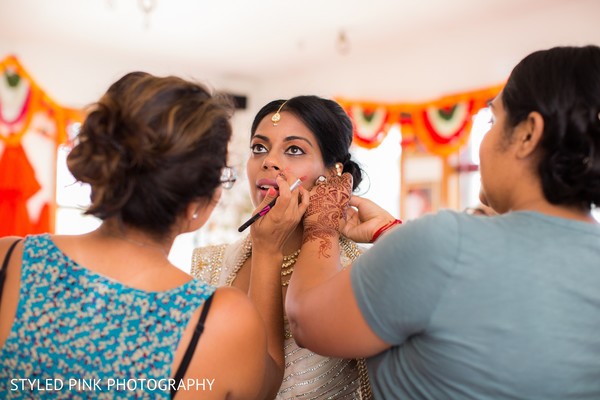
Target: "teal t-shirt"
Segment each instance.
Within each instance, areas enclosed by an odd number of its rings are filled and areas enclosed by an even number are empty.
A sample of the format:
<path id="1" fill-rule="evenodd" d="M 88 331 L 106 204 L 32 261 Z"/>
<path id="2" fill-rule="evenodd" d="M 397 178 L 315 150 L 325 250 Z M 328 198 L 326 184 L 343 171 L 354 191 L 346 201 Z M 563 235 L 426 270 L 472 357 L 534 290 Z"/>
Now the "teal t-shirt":
<path id="1" fill-rule="evenodd" d="M 514 212 L 494 217 L 474 216 L 447 210 L 406 223 L 387 234 L 353 264 L 351 273 L 353 290 L 366 321 L 379 337 L 393 346 L 389 350 L 367 360 L 375 397 L 385 399 L 600 399 L 600 229 L 598 225 L 552 217 L 533 212 Z"/>

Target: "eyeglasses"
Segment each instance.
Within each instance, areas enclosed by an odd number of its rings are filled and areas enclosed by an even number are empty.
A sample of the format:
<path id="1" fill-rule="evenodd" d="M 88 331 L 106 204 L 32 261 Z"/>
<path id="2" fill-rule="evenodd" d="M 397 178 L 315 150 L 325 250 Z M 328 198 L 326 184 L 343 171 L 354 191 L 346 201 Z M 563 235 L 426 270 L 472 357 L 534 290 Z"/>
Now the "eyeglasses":
<path id="1" fill-rule="evenodd" d="M 221 173 L 220 182 L 223 188 L 226 189 L 231 189 L 236 181 L 237 179 L 237 175 L 235 170 L 233 167 L 225 166 L 222 171 Z"/>

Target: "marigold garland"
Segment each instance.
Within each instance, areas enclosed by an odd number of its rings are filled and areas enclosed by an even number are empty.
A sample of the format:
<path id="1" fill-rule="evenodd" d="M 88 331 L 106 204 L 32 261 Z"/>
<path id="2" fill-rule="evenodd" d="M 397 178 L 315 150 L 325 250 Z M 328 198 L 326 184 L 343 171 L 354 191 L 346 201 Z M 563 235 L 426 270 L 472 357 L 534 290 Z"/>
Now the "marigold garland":
<path id="1" fill-rule="evenodd" d="M 397 103 L 393 104 L 351 100 L 340 98 L 335 99 L 347 112 L 354 124 L 354 143 L 359 146 L 369 148 L 377 147 L 384 139 L 390 126 L 396 122 L 401 126 L 402 134 L 402 145 L 405 150 L 413 150 L 418 147 L 424 147 L 426 151 L 432 154 L 445 157 L 457 151 L 468 142 L 473 116 L 499 93 L 504 84 L 443 97 L 433 101 L 421 103 Z"/>

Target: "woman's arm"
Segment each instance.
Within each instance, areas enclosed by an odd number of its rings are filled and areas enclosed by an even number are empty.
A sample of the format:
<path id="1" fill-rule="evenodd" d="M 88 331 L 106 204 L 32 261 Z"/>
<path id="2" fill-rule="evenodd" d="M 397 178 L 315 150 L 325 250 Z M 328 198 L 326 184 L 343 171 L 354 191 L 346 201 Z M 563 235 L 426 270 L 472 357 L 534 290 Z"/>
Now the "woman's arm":
<path id="1" fill-rule="evenodd" d="M 329 177 L 326 184 L 317 185 L 310 191 L 310 203 L 304 219 L 304 236 L 302 248 L 286 295 L 286 310 L 293 334 L 299 345 L 306 347 L 320 354 L 347 358 L 371 356 L 386 349 L 390 346 L 379 338 L 368 325 L 359 308 L 353 292 L 350 276 L 351 266 L 340 272 L 339 257 L 333 256 L 339 254 L 339 230 L 349 204 L 352 181 L 350 174 L 343 174 L 342 177 L 333 176 Z"/>
<path id="2" fill-rule="evenodd" d="M 235 288 L 221 287 L 216 290 L 212 304 L 207 316 L 204 332 L 199 341 L 184 379 L 192 379 L 196 382 L 203 382 L 205 387 L 194 387 L 190 390 L 179 390 L 175 398 L 179 400 L 190 399 L 238 399 L 261 400 L 274 398 L 281 384 L 281 372 L 269 353 L 265 325 L 261 316 L 246 294 Z M 181 343 L 189 343 L 201 309 L 196 312 L 181 339 Z M 175 367 L 180 363 L 186 346 L 180 346 L 175 358 Z"/>
<path id="3" fill-rule="evenodd" d="M 266 326 L 268 343 L 268 351 L 272 359 L 274 369 L 278 371 L 280 383 L 283 376 L 285 365 L 283 346 L 284 341 L 283 326 L 283 302 L 281 286 L 281 266 L 283 259 L 283 247 L 290 234 L 297 226 L 308 205 L 308 193 L 301 186 L 296 190 L 291 192 L 289 183 L 295 181 L 294 177 L 287 177 L 288 181 L 281 176 L 277 178 L 279 193 L 275 206 L 265 215 L 251 225 L 252 251 L 250 281 L 248 295 L 257 308 Z M 259 210 L 271 201 L 277 193 L 269 193 L 257 209 Z M 275 397 L 277 391 L 269 394 L 269 398 Z"/>

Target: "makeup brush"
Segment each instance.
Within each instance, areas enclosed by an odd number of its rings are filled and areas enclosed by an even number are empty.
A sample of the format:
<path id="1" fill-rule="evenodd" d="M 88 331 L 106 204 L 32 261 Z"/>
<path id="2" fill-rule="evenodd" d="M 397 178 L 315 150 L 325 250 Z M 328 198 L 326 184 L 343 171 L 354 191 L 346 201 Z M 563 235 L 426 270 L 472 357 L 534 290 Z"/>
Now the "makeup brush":
<path id="1" fill-rule="evenodd" d="M 277 197 L 273 199 L 273 200 L 257 213 L 255 214 L 243 224 L 238 228 L 238 232 L 242 232 L 261 217 L 268 213 L 275 204 L 277 199 Z M 301 179 L 297 179 L 290 187 L 290 191 L 292 191 L 298 187 L 302 183 Z"/>

